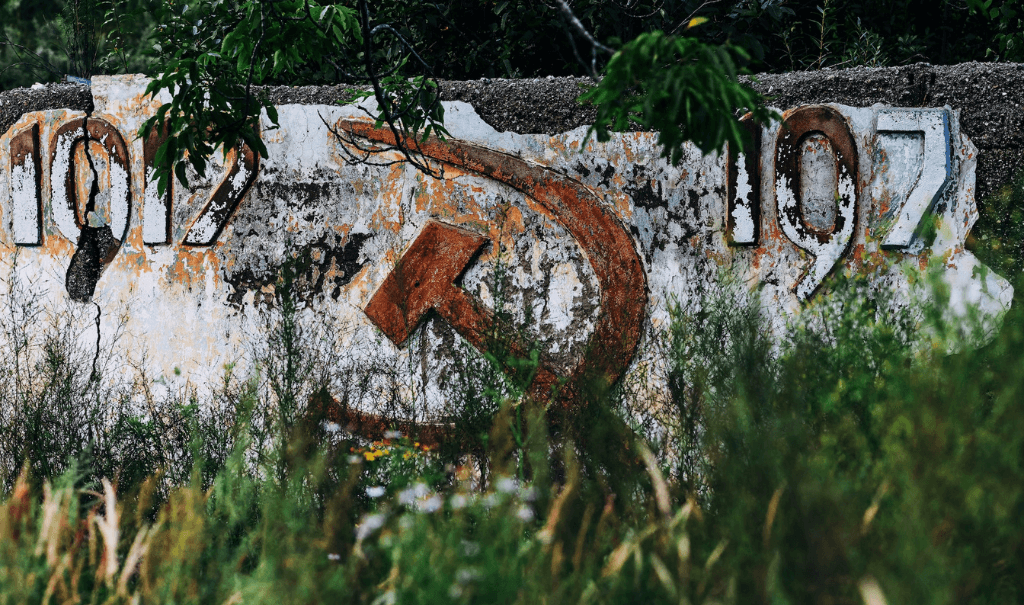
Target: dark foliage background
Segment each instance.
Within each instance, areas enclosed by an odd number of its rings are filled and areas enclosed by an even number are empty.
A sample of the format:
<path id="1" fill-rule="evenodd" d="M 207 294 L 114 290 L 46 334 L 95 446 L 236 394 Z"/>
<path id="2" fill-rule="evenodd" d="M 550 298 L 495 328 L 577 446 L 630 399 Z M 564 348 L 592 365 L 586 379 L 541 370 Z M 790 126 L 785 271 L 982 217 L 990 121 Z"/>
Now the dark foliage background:
<path id="1" fill-rule="evenodd" d="M 691 18 L 703 15 L 710 21 L 687 32 L 707 42 L 730 41 L 749 50 L 752 71 L 776 72 L 836 66 L 878 66 L 925 62 L 948 65 L 962 61 L 1024 60 L 1020 7 L 1016 0 L 709 0 L 577 0 L 569 4 L 581 21 L 601 42 L 626 42 L 645 32 L 683 33 Z M 556 3 L 539 0 L 448 0 L 438 2 L 375 1 L 375 22 L 389 23 L 413 45 L 439 78 L 462 79 L 586 75 L 587 69 L 577 56 L 589 61 L 589 46 L 571 32 Z M 87 77 L 97 73 L 158 72 L 162 61 L 152 45 L 158 24 L 153 14 L 159 0 L 4 0 L 0 5 L 0 90 L 60 79 L 65 74 Z M 311 67 L 298 75 L 290 74 L 277 83 L 313 83 L 330 79 L 328 72 Z M 405 51 L 394 48 L 396 62 Z M 409 64 L 410 76 L 418 68 Z M 355 7 L 355 1 L 338 3 Z"/>

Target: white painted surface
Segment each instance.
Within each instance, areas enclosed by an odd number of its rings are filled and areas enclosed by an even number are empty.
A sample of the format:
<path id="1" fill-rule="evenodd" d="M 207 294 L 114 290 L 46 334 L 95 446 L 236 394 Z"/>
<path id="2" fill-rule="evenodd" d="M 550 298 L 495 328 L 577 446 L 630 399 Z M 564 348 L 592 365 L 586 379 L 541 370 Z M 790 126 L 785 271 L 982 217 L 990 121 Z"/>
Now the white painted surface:
<path id="1" fill-rule="evenodd" d="M 75 199 L 69 198 L 65 183 L 69 174 L 74 170 L 72 148 L 76 140 L 85 136 L 85 128 L 81 127 L 62 134 L 56 141 L 56 151 L 50 166 L 50 208 L 57 228 L 66 239 L 76 243 L 79 239 L 81 230 L 76 219 L 76 208 Z"/>
<path id="2" fill-rule="evenodd" d="M 922 162 L 917 182 L 901 207 L 894 209 L 895 221 L 885 238 L 884 246 L 898 248 L 908 248 L 922 218 L 941 196 L 952 179 L 952 154 L 950 142 L 949 109 L 904 109 L 879 112 L 877 130 L 881 133 L 895 132 L 906 133 L 922 133 L 924 138 Z"/>
<path id="3" fill-rule="evenodd" d="M 785 175 L 778 174 L 775 188 L 778 204 L 780 226 L 788 238 L 799 247 L 813 256 L 812 264 L 806 274 L 800 278 L 796 286 L 796 294 L 800 300 L 806 300 L 817 289 L 843 256 L 848 248 L 856 228 L 856 187 L 853 176 L 848 173 L 844 166 L 839 166 L 837 183 L 834 164 L 825 167 L 827 174 L 802 174 L 802 180 L 820 180 L 830 184 L 835 183 L 838 220 L 842 221 L 842 228 L 829 234 L 825 243 L 808 233 L 799 223 L 802 212 L 798 205 L 796 186 Z M 811 164 L 807 167 L 822 168 L 819 164 Z"/>
<path id="4" fill-rule="evenodd" d="M 143 211 L 143 242 L 148 245 L 162 245 L 168 243 L 167 224 L 169 220 L 170 209 L 164 196 L 158 195 L 158 188 L 153 179 L 154 169 L 146 167 L 145 172 L 145 186 L 142 213 Z"/>
<path id="5" fill-rule="evenodd" d="M 37 245 L 41 243 L 40 227 L 41 223 L 41 210 L 39 204 L 38 178 L 34 161 L 27 161 L 20 165 L 12 166 L 11 177 L 11 200 L 13 212 L 12 229 L 14 243 L 20 245 Z"/>
<path id="6" fill-rule="evenodd" d="M 756 233 L 755 216 L 753 208 L 754 201 L 753 196 L 754 190 L 752 186 L 751 176 L 746 169 L 746 155 L 738 152 L 736 165 L 737 171 L 735 197 L 731 216 L 733 227 L 733 242 L 737 244 L 755 244 Z"/>
<path id="7" fill-rule="evenodd" d="M 385 390 L 389 379 L 400 383 L 420 414 L 441 411 L 465 345 L 440 319 L 430 319 L 402 349 L 383 337 L 362 310 L 428 219 L 440 220 L 485 234 L 492 243 L 468 268 L 460 283 L 467 293 L 493 308 L 498 304 L 528 331 L 560 371 L 569 371 L 583 352 L 601 310 L 602 297 L 589 260 L 571 235 L 535 201 L 496 181 L 447 167 L 443 181 L 426 177 L 406 165 L 380 166 L 348 163 L 327 127 L 362 113 L 354 107 L 285 105 L 279 108 L 281 128 L 263 134 L 268 150 L 255 185 L 212 246 L 182 247 L 190 228 L 211 237 L 217 226 L 196 221 L 224 171 L 216 157 L 207 178 L 195 180 L 192 192 L 175 186 L 171 209 L 158 198 L 143 164 L 142 143 L 132 135 L 158 104 L 144 98 L 145 79 L 99 77 L 94 81 L 95 113 L 120 129 L 129 147 L 131 177 L 110 176 L 132 190 L 132 207 L 111 207 L 112 229 L 127 228 L 119 254 L 99 279 L 94 300 L 101 310 L 104 334 L 112 338 L 118 329 L 126 367 L 139 368 L 168 388 L 214 389 L 229 363 L 242 373 L 265 335 L 278 269 L 289 256 L 305 249 L 313 260 L 330 258 L 314 272 L 302 315 L 305 321 L 330 328 L 330 341 L 346 352 L 338 367 L 351 378 L 374 369 L 366 384 Z M 858 175 L 840 174 L 837 184 L 844 227 L 824 244 L 801 235 L 783 216 L 795 201 L 794 184 L 776 178 L 773 156 L 779 124 L 763 127 L 761 152 L 761 241 L 750 247 L 730 247 L 725 231 L 725 159 L 688 147 L 679 167 L 664 162 L 652 133 L 625 133 L 603 144 L 590 140 L 584 148 L 585 127 L 550 136 L 494 132 L 465 102 L 445 104 L 450 136 L 475 143 L 572 177 L 595 192 L 633 238 L 649 287 L 644 341 L 632 368 L 654 389 L 664 388 L 652 343 L 669 322 L 671 304 L 697 305 L 726 278 L 750 286 L 779 334 L 831 271 L 857 270 L 865 255 L 882 264 L 875 287 L 891 289 L 902 306 L 921 305 L 914 272 L 930 263 L 941 267 L 954 294 L 949 313 L 965 315 L 972 305 L 993 323 L 1009 305 L 1012 290 L 1006 281 L 983 269 L 963 245 L 977 214 L 973 191 L 976 149 L 959 131 L 956 113 L 947 110 L 949 142 L 924 135 L 921 152 L 915 151 L 914 133 L 892 130 L 897 110 L 833 106 L 848 121 L 858 148 Z M 0 234 L 0 280 L 17 274 L 41 294 L 51 309 L 70 306 L 63 280 L 79 236 L 63 186 L 70 154 L 58 140 L 57 161 L 50 165 L 50 137 L 74 113 L 50 111 L 27 115 L 0 139 L 0 154 L 7 153 L 10 135 L 33 122 L 40 124 L 43 162 L 44 243 L 38 248 L 16 248 L 8 234 Z M 931 204 L 938 224 L 934 241 L 896 250 L 882 250 L 883 200 L 904 200 L 919 182 L 905 174 L 938 153 L 946 156 L 950 181 Z M 753 212 L 732 218 L 740 237 L 755 236 Z M 752 175 L 738 174 L 737 197 L 748 197 Z M 163 243 L 166 212 L 171 216 L 170 246 L 146 246 L 142 243 Z M 0 177 L 0 200 L 10 199 L 2 189 L 15 175 Z M 860 204 L 846 203 L 860 187 Z"/>

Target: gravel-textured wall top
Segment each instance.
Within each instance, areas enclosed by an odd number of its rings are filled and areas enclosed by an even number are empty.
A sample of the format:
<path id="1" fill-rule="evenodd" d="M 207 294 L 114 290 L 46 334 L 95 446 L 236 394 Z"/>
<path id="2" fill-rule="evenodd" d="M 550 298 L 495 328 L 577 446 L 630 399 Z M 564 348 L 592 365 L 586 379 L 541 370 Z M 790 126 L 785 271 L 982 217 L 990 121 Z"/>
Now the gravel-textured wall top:
<path id="1" fill-rule="evenodd" d="M 23 88 L 0 92 L 0 134 L 4 133 L 24 114 L 32 112 L 64 108 L 86 112 L 91 112 L 93 108 L 93 99 L 90 89 L 85 86 L 71 84 L 47 85 L 37 85 L 31 89 Z"/>

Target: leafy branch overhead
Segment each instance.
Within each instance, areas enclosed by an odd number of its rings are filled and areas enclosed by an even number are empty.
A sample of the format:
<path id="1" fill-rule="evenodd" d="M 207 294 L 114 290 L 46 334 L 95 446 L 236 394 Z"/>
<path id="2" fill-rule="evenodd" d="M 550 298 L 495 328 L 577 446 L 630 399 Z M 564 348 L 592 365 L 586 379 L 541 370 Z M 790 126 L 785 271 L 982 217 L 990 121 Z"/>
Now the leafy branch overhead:
<path id="1" fill-rule="evenodd" d="M 353 88 L 347 102 L 373 96 L 377 103 L 376 113 L 370 114 L 379 126 L 388 125 L 407 160 L 417 162 L 408 152 L 420 130 L 445 134 L 441 124 L 443 113 L 429 67 L 397 31 L 384 24 L 375 24 L 369 4 L 364 0 L 355 8 L 334 4 L 321 4 L 313 0 L 249 0 L 242 2 L 217 1 L 187 4 L 171 1 L 159 7 L 156 51 L 162 55 L 162 71 L 150 84 L 146 93 L 156 96 L 165 91 L 171 98 L 140 129 L 139 136 L 161 133 L 166 137 L 156 154 L 155 165 L 160 192 L 167 190 L 172 174 L 183 184 L 188 184 L 188 165 L 203 177 L 209 157 L 220 147 L 226 153 L 244 143 L 264 158 L 268 154 L 259 134 L 261 113 L 277 128 L 279 118 L 273 103 L 256 88 L 262 84 L 299 81 L 352 84 Z M 412 60 L 424 73 L 410 80 L 396 74 Z"/>
<path id="2" fill-rule="evenodd" d="M 597 85 L 582 95 L 581 100 L 597 106 L 597 116 L 591 131 L 601 141 L 609 140 L 610 132 L 628 130 L 632 123 L 642 128 L 657 131 L 663 155 L 677 165 L 682 157 L 684 142 L 691 141 L 704 152 L 722 149 L 725 143 L 742 146 L 746 135 L 735 117 L 737 111 L 750 112 L 757 122 L 767 122 L 773 114 L 764 107 L 761 95 L 737 80 L 741 70 L 736 64 L 749 58 L 741 48 L 727 44 L 717 45 L 704 43 L 694 38 L 654 32 L 641 35 L 618 50 L 609 61 L 604 76 Z"/>

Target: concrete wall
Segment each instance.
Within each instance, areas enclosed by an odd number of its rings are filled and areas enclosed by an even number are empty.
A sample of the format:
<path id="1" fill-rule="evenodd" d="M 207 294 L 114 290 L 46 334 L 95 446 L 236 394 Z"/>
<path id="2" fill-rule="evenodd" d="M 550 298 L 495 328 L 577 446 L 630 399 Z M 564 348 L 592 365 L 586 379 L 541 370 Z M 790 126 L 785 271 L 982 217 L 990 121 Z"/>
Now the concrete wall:
<path id="1" fill-rule="evenodd" d="M 871 285 L 890 294 L 893 306 L 915 309 L 922 295 L 916 273 L 932 263 L 951 287 L 954 313 L 976 304 L 994 322 L 1013 294 L 1006 281 L 982 269 L 963 243 L 977 216 L 978 165 L 1001 153 L 1020 158 L 1020 121 L 1014 135 L 986 125 L 977 106 L 958 109 L 942 87 L 945 70 L 1002 70 L 1003 82 L 1021 78 L 1015 66 L 818 72 L 813 86 L 802 73 L 761 78 L 789 125 L 752 128 L 760 146 L 733 157 L 703 156 L 693 148 L 676 168 L 660 159 L 654 134 L 637 132 L 585 144 L 587 112 L 571 104 L 577 84 L 569 80 L 444 83 L 449 142 L 430 141 L 423 151 L 444 178 L 429 178 L 385 152 L 353 164 L 354 148 L 336 133 L 368 145 L 387 145 L 390 134 L 372 129 L 359 109 L 332 104 L 337 89 L 279 88 L 268 91 L 279 105 L 281 128 L 262 132 L 270 157 L 259 159 L 244 149 L 215 164 L 209 176 L 161 197 L 148 179 L 154 143 L 131 136 L 158 105 L 142 96 L 146 81 L 139 77 L 96 78 L 90 92 L 73 86 L 0 95 L 0 278 L 34 294 L 49 312 L 75 318 L 85 342 L 116 342 L 127 367 L 171 390 L 189 382 L 203 390 L 218 382 L 226 363 L 245 368 L 276 315 L 275 294 L 283 266 L 297 276 L 292 286 L 304 323 L 325 327 L 318 338 L 343 355 L 332 363 L 351 379 L 371 371 L 373 381 L 390 381 L 415 401 L 415 415 L 442 411 L 468 346 L 488 350 L 497 334 L 514 350 L 538 342 L 544 355 L 534 390 L 589 373 L 637 382 L 645 390 L 665 390 L 658 346 L 673 303 L 698 306 L 725 282 L 739 282 L 741 296 L 757 295 L 779 333 L 794 314 L 823 297 L 821 285 L 830 273 L 869 271 Z M 873 95 L 898 95 L 892 83 L 921 72 L 936 74 L 911 110 L 873 104 Z M 990 91 L 1008 110 L 1002 124 L 1019 117 L 1020 88 Z M 836 75 L 836 98 L 825 98 L 821 82 Z M 920 229 L 934 218 L 935 238 L 921 239 Z"/>

